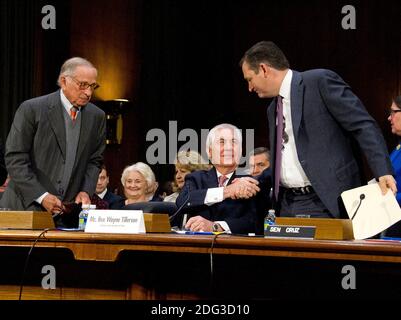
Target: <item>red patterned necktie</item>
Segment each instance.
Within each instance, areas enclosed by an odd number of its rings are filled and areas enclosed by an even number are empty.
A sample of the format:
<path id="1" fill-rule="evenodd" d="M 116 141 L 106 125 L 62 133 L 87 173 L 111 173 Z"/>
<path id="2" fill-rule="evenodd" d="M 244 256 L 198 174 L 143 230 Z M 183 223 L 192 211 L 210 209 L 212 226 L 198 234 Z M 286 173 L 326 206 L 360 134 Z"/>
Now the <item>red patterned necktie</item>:
<path id="1" fill-rule="evenodd" d="M 224 175 L 221 175 L 219 178 L 219 187 L 224 187 L 224 184 L 228 178 Z"/>
<path id="2" fill-rule="evenodd" d="M 73 107 L 71 107 L 70 111 L 70 115 L 73 122 L 76 120 L 77 113 L 77 109 L 74 105 Z"/>

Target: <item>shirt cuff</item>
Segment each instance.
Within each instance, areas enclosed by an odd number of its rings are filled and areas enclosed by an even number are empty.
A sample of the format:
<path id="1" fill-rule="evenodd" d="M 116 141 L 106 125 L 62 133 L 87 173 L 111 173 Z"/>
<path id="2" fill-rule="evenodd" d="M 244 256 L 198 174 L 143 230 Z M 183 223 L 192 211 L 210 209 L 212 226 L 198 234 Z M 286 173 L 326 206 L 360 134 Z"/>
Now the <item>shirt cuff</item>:
<path id="1" fill-rule="evenodd" d="M 222 202 L 224 199 L 224 187 L 219 187 L 217 188 L 210 188 L 207 190 L 206 197 L 205 196 L 204 204 L 210 206 L 216 203 Z"/>
<path id="2" fill-rule="evenodd" d="M 37 203 L 41 204 L 43 200 L 49 193 L 47 192 L 45 193 L 34 201 L 38 202 Z"/>
<path id="3" fill-rule="evenodd" d="M 231 231 L 227 223 L 228 222 L 222 221 L 214 221 L 214 222 L 219 224 L 224 231 L 229 234 L 231 234 Z"/>

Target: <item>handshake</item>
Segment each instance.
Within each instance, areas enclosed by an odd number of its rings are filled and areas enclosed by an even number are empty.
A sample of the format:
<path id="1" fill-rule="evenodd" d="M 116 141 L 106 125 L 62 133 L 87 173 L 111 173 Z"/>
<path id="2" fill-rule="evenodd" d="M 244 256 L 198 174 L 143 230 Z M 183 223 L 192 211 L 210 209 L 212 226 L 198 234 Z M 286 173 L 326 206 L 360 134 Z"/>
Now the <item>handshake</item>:
<path id="1" fill-rule="evenodd" d="M 249 177 L 244 177 L 242 178 L 238 178 L 234 179 L 232 183 L 224 187 L 224 199 L 230 198 L 233 199 L 248 199 L 256 195 L 260 190 L 258 186 L 259 182 L 253 178 Z"/>

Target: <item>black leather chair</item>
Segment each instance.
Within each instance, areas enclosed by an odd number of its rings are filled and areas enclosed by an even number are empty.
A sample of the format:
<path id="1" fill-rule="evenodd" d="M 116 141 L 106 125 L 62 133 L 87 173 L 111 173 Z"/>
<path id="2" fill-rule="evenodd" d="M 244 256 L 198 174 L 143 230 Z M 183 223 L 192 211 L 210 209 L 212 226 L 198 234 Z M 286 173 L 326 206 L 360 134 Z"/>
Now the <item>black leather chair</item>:
<path id="1" fill-rule="evenodd" d="M 177 206 L 172 202 L 154 201 L 150 201 L 152 202 L 140 202 L 127 205 L 122 208 L 124 210 L 142 210 L 143 212 L 150 213 L 156 213 L 169 214 L 169 216 L 173 215 L 176 211 L 177 210 Z"/>

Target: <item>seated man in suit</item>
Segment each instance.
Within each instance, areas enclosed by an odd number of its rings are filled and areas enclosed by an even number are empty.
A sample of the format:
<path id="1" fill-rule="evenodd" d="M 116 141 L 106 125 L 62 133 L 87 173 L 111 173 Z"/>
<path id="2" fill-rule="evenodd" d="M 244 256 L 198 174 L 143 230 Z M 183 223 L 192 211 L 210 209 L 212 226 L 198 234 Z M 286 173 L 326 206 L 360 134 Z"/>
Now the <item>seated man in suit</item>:
<path id="1" fill-rule="evenodd" d="M 270 167 L 270 154 L 269 150 L 265 147 L 258 147 L 251 151 L 249 156 L 249 160 L 250 174 L 254 177 L 258 176 L 266 169 Z"/>
<path id="2" fill-rule="evenodd" d="M 257 229 L 256 222 L 256 205 L 253 196 L 259 191 L 258 182 L 250 177 L 237 177 L 236 172 L 241 154 L 242 138 L 240 130 L 231 124 L 221 124 L 211 129 L 207 137 L 206 144 L 206 150 L 213 167 L 209 170 L 201 170 L 188 174 L 185 179 L 185 184 L 176 201 L 177 207 L 185 206 L 185 212 L 191 216 L 184 227 L 192 231 L 219 232 L 223 231 L 244 234 L 253 232 Z"/>
<path id="3" fill-rule="evenodd" d="M 96 187 L 96 195 L 107 203 L 107 207 L 109 208 L 115 203 L 122 200 L 122 197 L 113 193 L 109 190 L 108 191 L 107 187 L 109 183 L 109 178 L 106 167 L 105 165 L 102 165 L 101 171 L 99 175 Z M 92 199 L 92 203 L 97 202 Z"/>

